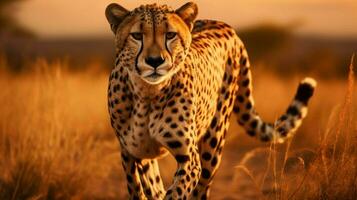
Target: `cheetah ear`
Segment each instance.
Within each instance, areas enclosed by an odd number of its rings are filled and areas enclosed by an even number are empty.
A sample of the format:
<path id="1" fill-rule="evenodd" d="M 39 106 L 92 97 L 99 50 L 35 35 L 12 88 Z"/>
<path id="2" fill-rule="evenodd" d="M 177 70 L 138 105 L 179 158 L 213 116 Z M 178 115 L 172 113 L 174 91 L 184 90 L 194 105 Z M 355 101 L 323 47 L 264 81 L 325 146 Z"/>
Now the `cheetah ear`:
<path id="1" fill-rule="evenodd" d="M 187 3 L 176 10 L 175 13 L 180 16 L 187 25 L 189 27 L 190 31 L 192 30 L 194 21 L 196 19 L 198 12 L 198 8 L 196 3 L 192 2 L 189 2 Z"/>
<path id="2" fill-rule="evenodd" d="M 105 11 L 105 14 L 108 21 L 111 26 L 111 28 L 115 35 L 117 29 L 119 25 L 127 15 L 130 12 L 121 6 L 115 3 L 111 3 L 113 4 L 108 5 Z"/>

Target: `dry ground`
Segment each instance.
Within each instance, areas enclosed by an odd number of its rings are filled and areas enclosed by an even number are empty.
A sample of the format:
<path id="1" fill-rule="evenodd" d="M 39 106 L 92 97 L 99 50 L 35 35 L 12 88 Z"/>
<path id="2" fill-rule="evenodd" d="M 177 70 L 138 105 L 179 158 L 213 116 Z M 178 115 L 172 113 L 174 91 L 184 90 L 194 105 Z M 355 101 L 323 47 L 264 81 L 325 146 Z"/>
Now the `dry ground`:
<path id="1" fill-rule="evenodd" d="M 121 169 L 118 143 L 109 124 L 106 103 L 107 73 L 98 70 L 101 66 L 95 66 L 84 72 L 70 72 L 60 63 L 49 64 L 40 59 L 29 72 L 17 75 L 9 74 L 3 69 L 0 73 L 0 199 L 126 199 L 127 194 L 124 176 Z M 311 103 L 308 116 L 294 138 L 284 145 L 276 145 L 264 144 L 244 134 L 232 118 L 222 163 L 214 182 L 211 194 L 214 199 L 357 199 L 357 146 L 356 123 L 353 119 L 357 104 L 353 101 L 354 90 L 353 75 L 346 80 L 318 80 L 318 87 Z M 275 76 L 267 71 L 254 71 L 255 96 L 257 109 L 264 119 L 272 121 L 283 112 L 294 94 L 297 85 L 302 76 L 283 78 Z M 167 186 L 174 172 L 175 164 L 171 157 L 161 159 L 161 170 Z"/>

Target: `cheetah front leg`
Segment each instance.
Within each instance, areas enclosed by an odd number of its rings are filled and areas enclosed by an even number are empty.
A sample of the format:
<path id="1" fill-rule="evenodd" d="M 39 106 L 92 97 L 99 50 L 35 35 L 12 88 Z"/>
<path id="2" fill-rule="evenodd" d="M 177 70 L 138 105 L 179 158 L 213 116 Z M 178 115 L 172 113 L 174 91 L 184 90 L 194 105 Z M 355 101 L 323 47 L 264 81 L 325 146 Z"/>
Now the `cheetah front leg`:
<path id="1" fill-rule="evenodd" d="M 168 188 L 165 199 L 189 199 L 193 190 L 194 190 L 197 185 L 199 178 L 201 174 L 201 166 L 199 161 L 199 157 L 198 150 L 196 146 L 188 148 L 193 152 L 188 153 L 189 156 L 179 153 L 175 153 L 175 158 L 178 164 L 178 167 L 175 174 L 173 184 Z"/>
<path id="2" fill-rule="evenodd" d="M 148 199 L 158 200 L 159 199 L 163 199 L 165 194 L 165 191 L 161 177 L 158 163 L 156 159 L 146 159 L 141 161 L 138 165 L 139 172 L 143 189 Z"/>
<path id="3" fill-rule="evenodd" d="M 174 114 L 173 116 L 170 110 L 170 114 L 163 116 L 169 116 L 163 119 L 163 123 L 159 123 L 159 131 L 155 138 L 161 144 L 175 157 L 178 165 L 172 184 L 167 190 L 165 199 L 188 199 L 195 188 L 201 175 L 201 164 L 199 158 L 198 147 L 196 139 L 195 125 L 189 116 L 191 113 L 183 111 L 181 112 L 177 112 L 177 107 L 172 109 Z M 184 116 L 182 115 L 186 113 L 190 113 Z"/>
<path id="4" fill-rule="evenodd" d="M 177 162 L 178 166 L 174 176 L 174 179 L 172 184 L 168 189 L 166 193 L 165 199 L 189 199 L 193 190 L 194 190 L 197 185 L 199 179 L 201 174 L 201 165 L 199 159 L 198 147 L 197 147 L 196 143 L 192 143 L 192 138 L 185 138 L 186 143 L 185 143 L 180 147 L 172 147 L 172 144 L 177 142 L 178 145 L 178 140 L 175 141 L 175 136 L 169 140 L 165 141 L 169 150 L 175 158 Z M 181 137 L 180 140 L 184 140 Z"/>
<path id="5" fill-rule="evenodd" d="M 122 165 L 124 170 L 126 174 L 127 182 L 127 186 L 129 198 L 131 200 L 145 200 L 147 199 L 144 193 L 144 190 L 141 183 L 138 164 L 139 166 L 140 162 L 141 161 L 137 159 L 132 156 L 123 148 L 122 147 L 121 153 L 122 161 Z"/>

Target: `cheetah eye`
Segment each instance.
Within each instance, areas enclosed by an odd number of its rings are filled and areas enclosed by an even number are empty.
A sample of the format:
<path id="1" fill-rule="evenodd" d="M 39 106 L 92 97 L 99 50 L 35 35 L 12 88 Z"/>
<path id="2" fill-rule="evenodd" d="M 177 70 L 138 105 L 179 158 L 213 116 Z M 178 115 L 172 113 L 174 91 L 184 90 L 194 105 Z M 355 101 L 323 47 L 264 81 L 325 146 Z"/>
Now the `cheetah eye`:
<path id="1" fill-rule="evenodd" d="M 139 32 L 132 32 L 134 33 L 130 33 L 131 37 L 136 40 L 142 40 L 143 38 L 143 34 Z"/>
<path id="2" fill-rule="evenodd" d="M 166 39 L 172 39 L 178 34 L 175 32 L 167 32 L 166 35 Z"/>

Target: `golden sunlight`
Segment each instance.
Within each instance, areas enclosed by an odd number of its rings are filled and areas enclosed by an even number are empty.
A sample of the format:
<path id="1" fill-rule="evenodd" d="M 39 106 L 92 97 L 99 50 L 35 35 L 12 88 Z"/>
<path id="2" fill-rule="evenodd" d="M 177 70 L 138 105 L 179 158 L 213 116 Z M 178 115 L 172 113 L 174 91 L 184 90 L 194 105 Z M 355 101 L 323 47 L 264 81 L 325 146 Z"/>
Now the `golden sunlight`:
<path id="1" fill-rule="evenodd" d="M 221 20 L 227 22 L 233 26 L 244 27 L 259 23 L 266 22 L 285 24 L 293 23 L 298 21 L 302 24 L 298 31 L 302 33 L 308 33 L 318 35 L 348 37 L 356 37 L 357 31 L 356 20 L 351 19 L 357 19 L 357 1 L 351 0 L 293 0 L 289 1 L 279 0 L 227 0 L 215 1 L 197 0 L 199 7 L 199 18 L 205 18 Z M 174 8 L 184 4 L 187 0 L 170 1 L 168 0 L 143 0 L 139 1 L 121 0 L 122 1 L 108 0 L 99 1 L 91 0 L 79 0 L 75 1 L 69 0 L 30 0 L 20 6 L 18 14 L 22 23 L 42 36 L 46 37 L 67 36 L 81 36 L 85 35 L 90 36 L 100 35 L 101 36 L 110 34 L 104 15 L 104 10 L 107 5 L 112 2 L 117 2 L 130 10 L 141 4 L 155 3 L 168 4 Z"/>

